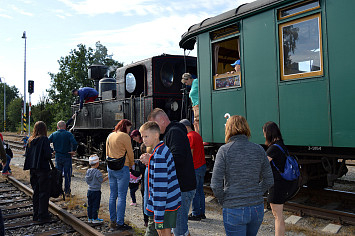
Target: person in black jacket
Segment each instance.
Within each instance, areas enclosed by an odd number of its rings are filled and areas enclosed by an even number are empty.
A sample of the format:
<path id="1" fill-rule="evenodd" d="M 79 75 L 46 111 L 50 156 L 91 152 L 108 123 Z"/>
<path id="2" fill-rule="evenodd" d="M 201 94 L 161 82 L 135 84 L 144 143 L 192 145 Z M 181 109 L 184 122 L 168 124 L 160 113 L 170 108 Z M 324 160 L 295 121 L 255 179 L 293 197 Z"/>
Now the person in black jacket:
<path id="1" fill-rule="evenodd" d="M 24 170 L 30 170 L 30 181 L 33 191 L 33 221 L 49 221 L 51 218 L 48 209 L 50 193 L 50 182 L 49 178 L 50 166 L 49 161 L 52 155 L 52 150 L 49 141 L 47 137 L 47 129 L 46 125 L 43 121 L 39 121 L 35 123 L 32 135 L 29 139 L 26 147 L 25 156 Z"/>
<path id="2" fill-rule="evenodd" d="M 163 110 L 159 108 L 155 108 L 148 116 L 148 121 L 155 121 L 159 126 L 162 135 L 164 135 L 163 140 L 168 147 L 173 156 L 175 164 L 177 177 L 181 191 L 181 207 L 178 209 L 176 226 L 173 230 L 174 235 L 190 235 L 188 228 L 188 215 L 190 206 L 196 190 L 196 178 L 192 155 L 185 125 L 178 122 L 171 121 Z"/>

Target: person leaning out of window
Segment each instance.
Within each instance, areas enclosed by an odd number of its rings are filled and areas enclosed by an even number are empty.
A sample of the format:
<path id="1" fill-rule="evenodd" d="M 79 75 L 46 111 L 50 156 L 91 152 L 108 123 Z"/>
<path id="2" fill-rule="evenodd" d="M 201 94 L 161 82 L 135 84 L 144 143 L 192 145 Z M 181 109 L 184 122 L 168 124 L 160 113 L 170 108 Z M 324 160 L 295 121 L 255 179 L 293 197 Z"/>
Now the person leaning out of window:
<path id="1" fill-rule="evenodd" d="M 271 168 L 264 149 L 259 145 L 249 141 L 250 133 L 250 128 L 245 118 L 241 116 L 235 115 L 230 117 L 227 121 L 225 129 L 225 140 L 226 144 L 220 147 L 217 154 L 211 181 L 211 187 L 215 196 L 223 207 L 223 220 L 226 233 L 227 236 L 236 235 L 240 236 L 247 235 L 256 235 L 263 219 L 264 213 L 264 205 L 263 194 L 274 184 Z"/>

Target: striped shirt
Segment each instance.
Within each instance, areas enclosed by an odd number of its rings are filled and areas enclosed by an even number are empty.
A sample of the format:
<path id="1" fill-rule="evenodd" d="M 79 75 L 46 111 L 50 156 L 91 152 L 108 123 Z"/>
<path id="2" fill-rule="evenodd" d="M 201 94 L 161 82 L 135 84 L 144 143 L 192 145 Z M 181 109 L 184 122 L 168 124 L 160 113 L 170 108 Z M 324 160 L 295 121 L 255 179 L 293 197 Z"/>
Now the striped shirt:
<path id="1" fill-rule="evenodd" d="M 150 157 L 148 168 L 148 200 L 146 209 L 154 214 L 154 219 L 155 223 L 164 223 L 164 215 L 165 211 L 176 211 L 180 207 L 181 203 L 181 193 L 178 181 L 176 174 L 175 165 L 172 154 L 167 146 L 161 141 L 155 148 L 152 155 Z"/>

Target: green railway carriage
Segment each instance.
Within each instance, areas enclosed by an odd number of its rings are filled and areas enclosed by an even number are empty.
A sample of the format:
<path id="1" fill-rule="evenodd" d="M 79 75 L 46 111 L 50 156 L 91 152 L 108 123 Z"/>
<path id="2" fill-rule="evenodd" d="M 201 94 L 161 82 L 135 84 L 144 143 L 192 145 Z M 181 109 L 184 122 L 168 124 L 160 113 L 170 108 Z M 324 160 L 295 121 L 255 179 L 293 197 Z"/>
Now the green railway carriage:
<path id="1" fill-rule="evenodd" d="M 282 0 L 258 0 L 205 20 L 198 24 L 192 25 L 182 37 L 179 46 L 186 50 L 192 50 L 197 45 L 200 109 L 200 129 L 204 141 L 216 144 L 224 143 L 224 126 L 229 115 L 241 115 L 247 118 L 252 134 L 251 141 L 263 144 L 262 125 L 268 121 L 274 121 L 279 124 L 286 143 L 291 151 L 299 157 L 302 165 L 304 181 L 327 179 L 329 183 L 346 172 L 345 159 L 355 159 L 355 68 L 354 64 L 355 46 L 355 0 L 304 0 L 300 1 Z M 241 72 L 232 74 L 227 72 L 234 70 L 230 65 L 239 58 L 241 62 Z"/>

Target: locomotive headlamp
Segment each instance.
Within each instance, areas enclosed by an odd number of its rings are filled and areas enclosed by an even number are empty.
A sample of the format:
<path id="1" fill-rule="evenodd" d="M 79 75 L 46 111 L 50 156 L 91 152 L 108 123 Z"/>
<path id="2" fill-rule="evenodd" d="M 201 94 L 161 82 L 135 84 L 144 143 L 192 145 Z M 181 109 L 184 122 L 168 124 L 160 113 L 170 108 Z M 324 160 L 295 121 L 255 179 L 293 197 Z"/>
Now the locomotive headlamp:
<path id="1" fill-rule="evenodd" d="M 172 104 L 171 102 L 170 109 L 173 111 L 177 111 L 179 106 L 177 102 L 175 100 Z"/>

